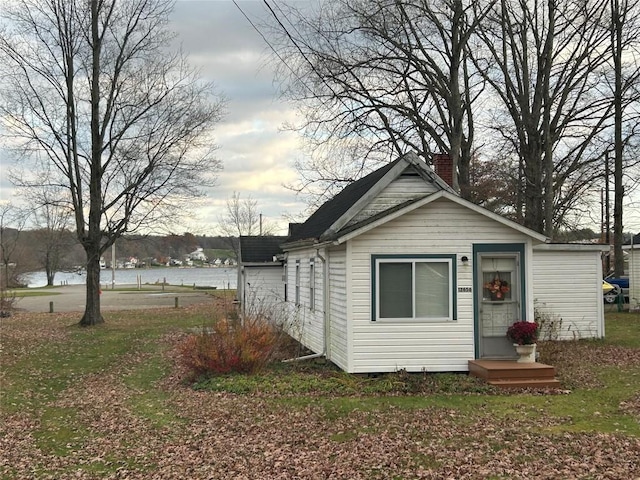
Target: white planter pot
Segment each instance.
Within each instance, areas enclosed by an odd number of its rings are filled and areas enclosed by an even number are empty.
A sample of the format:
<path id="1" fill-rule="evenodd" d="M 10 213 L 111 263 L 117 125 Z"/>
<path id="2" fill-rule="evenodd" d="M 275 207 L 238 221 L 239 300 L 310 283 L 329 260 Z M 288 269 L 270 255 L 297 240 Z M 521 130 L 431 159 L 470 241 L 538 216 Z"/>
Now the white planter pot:
<path id="1" fill-rule="evenodd" d="M 516 351 L 519 356 L 517 363 L 535 363 L 536 344 L 522 345 L 514 344 Z"/>

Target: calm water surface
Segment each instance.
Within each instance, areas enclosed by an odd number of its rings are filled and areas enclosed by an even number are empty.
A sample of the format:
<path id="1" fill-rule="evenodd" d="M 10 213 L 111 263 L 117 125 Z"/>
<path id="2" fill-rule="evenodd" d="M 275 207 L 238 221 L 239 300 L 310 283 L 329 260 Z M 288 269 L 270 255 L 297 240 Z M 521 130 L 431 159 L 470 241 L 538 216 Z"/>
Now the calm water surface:
<path id="1" fill-rule="evenodd" d="M 165 281 L 172 285 L 199 286 L 216 287 L 220 289 L 228 288 L 235 289 L 237 282 L 237 268 L 183 268 L 174 267 L 170 268 L 132 269 L 119 269 L 115 271 L 115 285 L 136 285 L 139 278 L 142 284 L 153 284 Z M 86 284 L 86 273 L 58 272 L 55 277 L 54 285 Z M 46 286 L 46 272 L 33 272 L 26 275 L 25 279 L 30 288 Z M 101 270 L 101 283 L 111 285 L 112 281 L 112 270 Z"/>

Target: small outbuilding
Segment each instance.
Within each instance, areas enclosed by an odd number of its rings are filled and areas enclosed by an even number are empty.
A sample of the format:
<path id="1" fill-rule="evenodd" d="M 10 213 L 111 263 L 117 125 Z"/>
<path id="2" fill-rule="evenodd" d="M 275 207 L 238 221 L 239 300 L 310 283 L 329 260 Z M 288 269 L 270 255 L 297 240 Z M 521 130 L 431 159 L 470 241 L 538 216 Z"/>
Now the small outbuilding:
<path id="1" fill-rule="evenodd" d="M 435 156 L 435 170 L 411 152 L 354 182 L 318 209 L 281 244 L 283 262 L 280 282 L 287 293 L 284 305 L 293 335 L 313 352 L 322 355 L 349 373 L 391 372 L 402 369 L 413 372 L 468 371 L 470 359 L 513 359 L 516 352 L 505 336 L 507 328 L 517 320 L 543 320 L 543 335 L 567 339 L 604 336 L 601 252 L 606 248 L 599 245 L 553 244 L 546 237 L 461 198 L 451 187 L 452 164 L 448 156 Z M 268 278 L 277 281 L 275 273 Z"/>
<path id="2" fill-rule="evenodd" d="M 274 306 L 284 302 L 285 296 L 285 285 L 283 279 L 283 252 L 280 246 L 289 237 L 283 236 L 241 236 L 239 240 L 237 296 L 243 312 L 255 312 L 264 313 L 273 310 Z"/>
<path id="3" fill-rule="evenodd" d="M 624 246 L 623 249 L 628 255 L 629 283 L 629 308 L 633 311 L 640 311 L 640 233 L 633 236 L 629 244 Z"/>

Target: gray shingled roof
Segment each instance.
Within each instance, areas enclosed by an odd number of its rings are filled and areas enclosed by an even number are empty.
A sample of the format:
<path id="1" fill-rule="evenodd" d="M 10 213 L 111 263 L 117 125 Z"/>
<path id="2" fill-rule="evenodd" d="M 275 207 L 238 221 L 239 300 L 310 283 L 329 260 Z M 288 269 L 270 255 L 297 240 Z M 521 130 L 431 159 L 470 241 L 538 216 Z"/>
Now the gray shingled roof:
<path id="1" fill-rule="evenodd" d="M 397 159 L 347 186 L 333 198 L 322 205 L 302 224 L 296 227 L 286 243 L 310 239 L 317 239 L 332 225 L 359 199 L 364 195 L 395 165 L 401 160 Z"/>
<path id="2" fill-rule="evenodd" d="M 249 263 L 272 262 L 274 256 L 283 253 L 280 247 L 288 238 L 285 236 L 240 236 L 240 261 L 243 263 Z"/>

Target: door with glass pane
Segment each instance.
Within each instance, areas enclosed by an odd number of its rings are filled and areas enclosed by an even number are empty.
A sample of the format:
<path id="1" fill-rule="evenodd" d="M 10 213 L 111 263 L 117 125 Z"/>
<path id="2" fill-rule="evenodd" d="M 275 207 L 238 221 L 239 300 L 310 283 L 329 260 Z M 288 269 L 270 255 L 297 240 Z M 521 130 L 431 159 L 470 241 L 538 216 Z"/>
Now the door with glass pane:
<path id="1" fill-rule="evenodd" d="M 480 358 L 498 358 L 513 357 L 515 353 L 512 343 L 507 340 L 506 331 L 511 324 L 518 320 L 521 312 L 520 257 L 519 253 L 478 253 L 477 286 L 476 290 L 478 297 L 478 342 Z"/>

